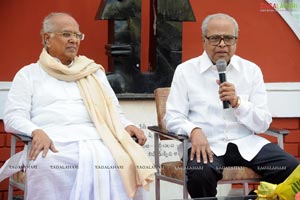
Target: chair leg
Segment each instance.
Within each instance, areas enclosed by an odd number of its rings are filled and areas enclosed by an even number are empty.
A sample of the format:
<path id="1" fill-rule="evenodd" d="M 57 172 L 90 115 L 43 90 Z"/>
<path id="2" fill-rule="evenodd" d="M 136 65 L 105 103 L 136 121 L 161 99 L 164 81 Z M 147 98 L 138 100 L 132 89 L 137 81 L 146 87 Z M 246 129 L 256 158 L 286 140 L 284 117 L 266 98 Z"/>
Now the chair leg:
<path id="1" fill-rule="evenodd" d="M 29 167 L 29 155 L 32 143 L 30 142 L 29 141 L 26 148 L 27 148 L 26 166 L 27 167 Z M 27 199 L 28 187 L 28 180 L 26 177 L 25 181 L 24 190 L 24 199 Z M 25 171 L 27 174 L 27 170 L 25 167 Z"/>
<path id="2" fill-rule="evenodd" d="M 249 193 L 249 187 L 248 183 L 243 183 L 244 189 L 244 195 L 248 195 Z"/>
<path id="3" fill-rule="evenodd" d="M 188 199 L 187 183 L 186 167 L 186 165 L 188 158 L 188 144 L 187 140 L 184 140 L 183 143 L 183 153 L 184 151 L 183 160 L 183 170 L 182 168 L 184 176 L 183 183 L 183 199 L 186 200 Z"/>
<path id="4" fill-rule="evenodd" d="M 8 195 L 8 200 L 12 200 L 13 198 L 13 187 L 9 182 Z"/>
<path id="5" fill-rule="evenodd" d="M 183 198 L 184 200 L 188 200 L 188 196 L 187 183 L 187 178 L 186 174 L 184 174 L 183 187 Z M 182 172 L 185 173 L 185 172 L 186 171 Z"/>
<path id="6" fill-rule="evenodd" d="M 160 179 L 156 177 L 155 178 L 155 190 L 156 200 L 160 200 Z"/>
<path id="7" fill-rule="evenodd" d="M 16 138 L 13 136 L 11 136 L 11 145 L 10 154 L 11 156 L 15 154 L 16 148 Z M 9 180 L 8 196 L 8 200 L 12 200 L 13 198 L 13 186 L 11 185 L 12 177 L 10 177 Z"/>
<path id="8" fill-rule="evenodd" d="M 188 199 L 188 192 L 186 187 L 184 187 L 183 190 L 183 199 L 186 200 Z"/>

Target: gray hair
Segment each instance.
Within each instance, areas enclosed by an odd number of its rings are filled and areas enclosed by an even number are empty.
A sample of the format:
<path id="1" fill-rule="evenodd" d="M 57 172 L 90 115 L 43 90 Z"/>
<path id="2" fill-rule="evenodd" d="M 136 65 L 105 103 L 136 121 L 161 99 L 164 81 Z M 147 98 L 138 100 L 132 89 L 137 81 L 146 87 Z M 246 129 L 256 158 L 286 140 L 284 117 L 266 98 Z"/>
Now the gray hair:
<path id="1" fill-rule="evenodd" d="M 42 37 L 42 43 L 44 46 L 45 48 L 46 44 L 44 37 L 44 33 L 51 32 L 55 31 L 56 25 L 54 21 L 53 20 L 54 17 L 59 16 L 68 16 L 73 17 L 70 14 L 62 12 L 55 12 L 51 13 L 45 17 L 42 23 L 41 35 Z"/>
<path id="2" fill-rule="evenodd" d="M 209 15 L 203 20 L 201 28 L 202 30 L 202 37 L 205 37 L 207 33 L 208 29 L 207 31 L 208 24 L 211 20 L 215 18 L 222 19 L 228 19 L 232 21 L 235 27 L 235 36 L 238 37 L 238 33 L 239 29 L 237 21 L 232 17 L 226 14 L 220 13 L 215 14 Z"/>

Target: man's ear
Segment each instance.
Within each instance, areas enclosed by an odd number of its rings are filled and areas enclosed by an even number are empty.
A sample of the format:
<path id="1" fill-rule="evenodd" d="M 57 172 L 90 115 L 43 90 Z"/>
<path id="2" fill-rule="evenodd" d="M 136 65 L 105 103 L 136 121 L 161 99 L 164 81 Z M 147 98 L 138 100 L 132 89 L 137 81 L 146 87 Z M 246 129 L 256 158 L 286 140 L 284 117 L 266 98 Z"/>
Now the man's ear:
<path id="1" fill-rule="evenodd" d="M 204 45 L 205 39 L 205 38 L 202 34 L 201 39 L 202 37 L 202 42 Z"/>
<path id="2" fill-rule="evenodd" d="M 44 33 L 43 37 L 44 37 L 45 44 L 48 45 L 49 44 L 49 40 L 50 36 L 48 33 Z"/>

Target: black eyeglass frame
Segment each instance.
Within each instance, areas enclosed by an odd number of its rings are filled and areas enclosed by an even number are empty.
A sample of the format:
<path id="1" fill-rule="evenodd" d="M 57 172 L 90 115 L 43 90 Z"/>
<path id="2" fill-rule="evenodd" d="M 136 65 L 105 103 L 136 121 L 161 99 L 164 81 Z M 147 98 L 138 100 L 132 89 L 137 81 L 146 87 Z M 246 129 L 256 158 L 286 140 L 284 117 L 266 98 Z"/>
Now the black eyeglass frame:
<path id="1" fill-rule="evenodd" d="M 212 35 L 210 36 L 205 36 L 205 37 L 208 41 L 210 45 L 214 46 L 218 46 L 221 42 L 223 40 L 225 44 L 225 45 L 230 46 L 234 45 L 234 43 L 235 45 L 238 38 L 237 36 L 229 35 Z M 217 37 L 218 38 L 218 42 L 212 43 L 211 39 L 214 37 Z M 232 42 L 231 42 L 227 40 L 232 40 Z"/>

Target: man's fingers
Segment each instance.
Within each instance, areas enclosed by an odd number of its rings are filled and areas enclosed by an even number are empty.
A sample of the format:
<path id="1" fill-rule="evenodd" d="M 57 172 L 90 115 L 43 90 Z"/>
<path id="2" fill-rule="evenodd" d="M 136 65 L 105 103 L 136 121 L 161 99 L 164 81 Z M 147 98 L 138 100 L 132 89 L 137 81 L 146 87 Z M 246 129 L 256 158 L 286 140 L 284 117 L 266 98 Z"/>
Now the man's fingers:
<path id="1" fill-rule="evenodd" d="M 209 156 L 209 162 L 212 163 L 213 163 L 213 154 L 212 152 Z"/>
<path id="2" fill-rule="evenodd" d="M 196 150 L 196 153 L 197 163 L 200 163 L 201 161 L 201 152 L 199 148 Z"/>
<path id="3" fill-rule="evenodd" d="M 200 163 L 202 160 L 204 164 L 207 164 L 209 160 L 210 163 L 214 162 L 213 161 L 213 155 L 214 155 L 210 149 L 205 149 L 204 147 L 201 151 L 200 148 L 194 148 L 192 147 L 190 155 L 190 160 L 193 160 L 195 156 L 198 164 L 199 163 Z"/>
<path id="4" fill-rule="evenodd" d="M 42 156 L 43 158 L 46 157 L 47 153 L 49 149 L 49 147 L 45 147 L 43 150 Z"/>
<path id="5" fill-rule="evenodd" d="M 193 160 L 195 156 L 195 150 L 192 146 L 190 156 L 190 160 Z"/>
<path id="6" fill-rule="evenodd" d="M 201 152 L 199 148 L 194 148 L 192 147 L 190 155 L 190 160 L 193 160 L 195 157 L 196 155 L 196 160 L 199 164 L 201 161 Z"/>
<path id="7" fill-rule="evenodd" d="M 141 139 L 141 141 L 140 145 L 142 145 L 142 146 L 146 143 L 147 139 L 148 138 L 144 137 Z"/>
<path id="8" fill-rule="evenodd" d="M 32 150 L 31 148 L 29 159 L 31 160 L 35 160 L 38 155 L 41 151 L 42 150 L 37 147 L 32 147 Z"/>
<path id="9" fill-rule="evenodd" d="M 200 152 L 202 153 L 202 157 L 204 164 L 207 164 L 207 153 L 205 149 L 204 149 Z"/>
<path id="10" fill-rule="evenodd" d="M 208 152 L 207 156 L 208 155 L 209 162 L 212 163 L 213 161 L 213 155 L 214 155 L 210 148 L 206 151 Z"/>
<path id="11" fill-rule="evenodd" d="M 34 153 L 34 149 L 32 148 L 30 149 L 29 158 L 30 160 L 34 160 L 33 157 Z"/>
<path id="12" fill-rule="evenodd" d="M 55 148 L 55 147 L 53 142 L 51 140 L 50 149 L 51 151 L 55 153 L 59 151 Z"/>
<path id="13" fill-rule="evenodd" d="M 58 151 L 55 147 L 53 143 L 51 142 L 50 146 L 48 145 L 43 145 L 45 146 L 41 145 L 37 146 L 38 145 L 32 145 L 29 155 L 29 159 L 31 160 L 35 160 L 39 153 L 42 152 L 42 157 L 46 157 L 47 153 L 48 153 L 49 149 L 53 152 L 58 152 Z"/>

